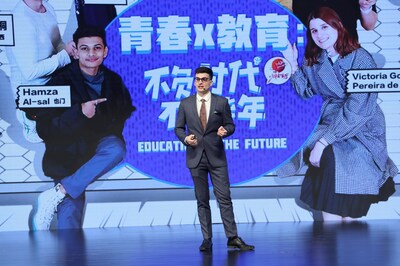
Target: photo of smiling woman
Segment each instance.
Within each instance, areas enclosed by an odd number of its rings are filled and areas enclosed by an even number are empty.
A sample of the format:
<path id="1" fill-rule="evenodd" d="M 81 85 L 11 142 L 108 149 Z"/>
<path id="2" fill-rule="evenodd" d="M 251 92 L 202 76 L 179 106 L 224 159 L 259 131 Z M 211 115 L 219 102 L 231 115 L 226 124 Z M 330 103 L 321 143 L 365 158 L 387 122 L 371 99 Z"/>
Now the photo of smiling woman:
<path id="1" fill-rule="evenodd" d="M 324 100 L 319 124 L 302 151 L 289 162 L 278 170 L 277 174 L 281 176 L 293 174 L 305 164 L 309 165 L 302 184 L 300 200 L 316 211 L 322 211 L 323 220 L 352 220 L 366 215 L 372 203 L 387 200 L 395 191 L 393 177 L 397 174 L 398 170 L 388 155 L 386 140 L 385 117 L 377 101 L 378 93 L 356 93 L 352 94 L 346 92 L 346 72 L 351 69 L 369 69 L 376 68 L 376 64 L 370 54 L 359 45 L 358 41 L 347 32 L 335 11 L 326 7 L 322 7 L 312 12 L 309 16 L 307 33 L 308 41 L 306 48 L 304 61 L 302 66 L 298 66 L 298 52 L 295 44 L 289 45 L 282 53 L 292 66 L 291 82 L 297 93 L 304 98 L 308 98 L 318 95 Z"/>

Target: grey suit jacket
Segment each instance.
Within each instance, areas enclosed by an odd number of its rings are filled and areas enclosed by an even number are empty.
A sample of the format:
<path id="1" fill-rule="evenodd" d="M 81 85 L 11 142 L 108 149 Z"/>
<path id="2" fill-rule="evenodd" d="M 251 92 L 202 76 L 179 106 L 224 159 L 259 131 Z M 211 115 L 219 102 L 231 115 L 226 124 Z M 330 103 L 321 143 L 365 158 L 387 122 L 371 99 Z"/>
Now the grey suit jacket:
<path id="1" fill-rule="evenodd" d="M 197 167 L 200 161 L 203 151 L 205 151 L 212 167 L 219 167 L 227 165 L 226 155 L 223 142 L 221 137 L 217 135 L 218 127 L 223 126 L 227 131 L 227 137 L 233 134 L 235 130 L 235 126 L 233 121 L 229 104 L 227 99 L 218 95 L 212 94 L 211 96 L 210 109 L 206 130 L 203 130 L 197 110 L 196 105 L 196 95 L 193 95 L 182 100 L 180 104 L 176 121 L 175 133 L 179 140 L 185 144 L 184 140 L 187 135 L 194 134 L 197 138 L 198 142 L 198 146 L 186 146 L 186 164 L 188 168 L 193 168 Z"/>

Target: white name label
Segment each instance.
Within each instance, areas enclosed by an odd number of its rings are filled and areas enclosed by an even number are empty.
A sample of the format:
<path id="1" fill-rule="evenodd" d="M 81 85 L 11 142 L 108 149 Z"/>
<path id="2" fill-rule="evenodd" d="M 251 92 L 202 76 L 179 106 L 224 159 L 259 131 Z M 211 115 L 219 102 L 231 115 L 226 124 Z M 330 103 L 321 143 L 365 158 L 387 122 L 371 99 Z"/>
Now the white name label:
<path id="1" fill-rule="evenodd" d="M 21 108 L 30 108 L 63 107 L 71 107 L 70 90 L 70 86 L 27 86 L 23 85 L 18 87 L 17 91 L 18 107 Z"/>
<path id="2" fill-rule="evenodd" d="M 382 92 L 400 92 L 400 69 L 364 69 L 362 70 L 349 70 L 347 74 L 347 81 L 348 79 L 347 88 L 347 92 L 351 93 Z"/>

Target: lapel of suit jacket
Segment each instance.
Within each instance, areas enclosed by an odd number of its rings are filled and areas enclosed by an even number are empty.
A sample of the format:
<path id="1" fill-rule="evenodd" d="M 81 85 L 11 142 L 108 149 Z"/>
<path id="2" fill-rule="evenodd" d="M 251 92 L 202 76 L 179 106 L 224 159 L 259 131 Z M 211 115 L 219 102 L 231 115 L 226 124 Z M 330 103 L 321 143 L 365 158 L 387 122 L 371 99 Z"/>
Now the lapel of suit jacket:
<path id="1" fill-rule="evenodd" d="M 193 94 L 189 100 L 190 108 L 190 112 L 189 117 L 193 117 L 194 121 L 198 121 L 194 123 L 196 125 L 197 131 L 198 129 L 201 133 L 203 131 L 199 115 L 198 116 L 197 105 L 197 94 Z"/>
<path id="2" fill-rule="evenodd" d="M 211 99 L 210 106 L 209 115 L 207 121 L 206 132 L 209 127 L 208 125 L 213 122 L 212 121 L 212 120 L 214 112 L 216 109 L 217 104 L 218 102 L 218 98 L 213 94 L 211 94 L 210 101 Z"/>

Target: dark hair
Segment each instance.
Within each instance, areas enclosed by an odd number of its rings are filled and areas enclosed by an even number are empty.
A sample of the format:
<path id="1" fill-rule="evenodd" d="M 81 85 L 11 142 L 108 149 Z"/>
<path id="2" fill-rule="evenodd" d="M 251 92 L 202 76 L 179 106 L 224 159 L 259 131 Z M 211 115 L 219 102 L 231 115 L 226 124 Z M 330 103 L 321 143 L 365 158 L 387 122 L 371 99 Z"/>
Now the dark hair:
<path id="1" fill-rule="evenodd" d="M 360 46 L 358 40 L 351 35 L 349 33 L 344 27 L 339 16 L 333 9 L 326 7 L 320 7 L 311 12 L 307 20 L 308 29 L 307 30 L 307 36 L 308 40 L 305 53 L 306 64 L 310 66 L 318 63 L 318 57 L 322 54 L 322 49 L 316 45 L 312 39 L 311 32 L 309 25 L 311 20 L 319 18 L 328 24 L 333 28 L 338 31 L 338 39 L 334 45 L 334 49 L 338 52 L 340 56 L 344 56 L 359 48 Z"/>
<path id="2" fill-rule="evenodd" d="M 85 37 L 99 37 L 102 39 L 104 46 L 107 46 L 106 41 L 106 36 L 105 31 L 103 28 L 92 26 L 81 26 L 80 28 L 79 26 L 73 35 L 73 40 L 77 46 L 78 42 L 78 40 Z"/>
<path id="3" fill-rule="evenodd" d="M 199 67 L 195 70 L 195 74 L 201 73 L 205 73 L 209 74 L 210 79 L 214 78 L 213 77 L 213 72 L 210 68 L 202 66 L 203 67 Z"/>

